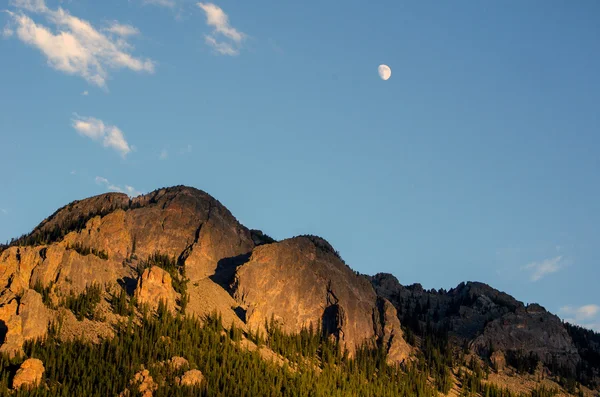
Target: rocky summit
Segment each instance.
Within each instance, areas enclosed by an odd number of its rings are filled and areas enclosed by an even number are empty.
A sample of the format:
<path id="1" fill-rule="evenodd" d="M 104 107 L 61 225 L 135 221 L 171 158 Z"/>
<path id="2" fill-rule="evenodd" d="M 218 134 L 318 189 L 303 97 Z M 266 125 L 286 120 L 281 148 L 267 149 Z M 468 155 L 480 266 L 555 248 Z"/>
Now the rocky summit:
<path id="1" fill-rule="evenodd" d="M 600 335 L 566 323 L 537 304 L 527 305 L 483 283 L 465 282 L 450 290 L 425 290 L 419 285 L 403 286 L 392 274 L 362 275 L 352 270 L 325 239 L 314 236 L 298 236 L 277 242 L 263 232 L 246 228 L 218 200 L 197 189 L 177 185 L 131 199 L 122 193 L 109 193 L 74 202 L 56 211 L 31 232 L 0 247 L 0 347 L 2 371 L 0 389 L 38 388 L 48 395 L 79 393 L 94 395 L 128 395 L 136 390 L 145 395 L 173 395 L 187 389 L 210 395 L 244 395 L 241 390 L 254 390 L 254 395 L 421 395 L 445 394 L 532 395 L 576 394 L 593 396 L 600 388 Z M 107 373 L 88 368 L 70 372 L 60 362 L 83 360 L 86 353 L 95 358 L 103 354 Z M 241 363 L 265 376 L 262 380 L 240 372 Z M 98 379 L 110 379 L 104 390 L 88 387 L 86 382 L 97 383 Z M 348 390 L 334 379 L 346 379 Z M 181 365 L 170 365 L 175 356 Z"/>

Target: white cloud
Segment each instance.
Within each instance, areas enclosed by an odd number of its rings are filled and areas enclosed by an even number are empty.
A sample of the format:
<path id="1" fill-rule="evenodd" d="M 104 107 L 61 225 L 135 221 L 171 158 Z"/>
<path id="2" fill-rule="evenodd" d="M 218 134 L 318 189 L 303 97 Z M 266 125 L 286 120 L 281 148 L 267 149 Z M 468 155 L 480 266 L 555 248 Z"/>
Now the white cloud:
<path id="1" fill-rule="evenodd" d="M 205 35 L 205 42 L 212 47 L 219 53 L 223 55 L 228 55 L 233 56 L 239 54 L 239 49 L 235 48 L 230 44 L 225 42 L 218 42 L 214 37 L 209 35 Z"/>
<path id="2" fill-rule="evenodd" d="M 120 152 L 124 156 L 132 150 L 129 145 L 125 139 L 123 134 L 121 130 L 115 126 L 111 126 L 108 130 L 108 132 L 104 139 L 104 143 L 103 143 L 105 147 L 111 147 Z"/>
<path id="3" fill-rule="evenodd" d="M 546 259 L 541 262 L 532 262 L 521 268 L 522 270 L 530 271 L 531 275 L 530 277 L 531 281 L 535 282 L 547 275 L 557 272 L 566 265 L 565 264 L 562 256 L 557 256 L 557 257 Z"/>
<path id="4" fill-rule="evenodd" d="M 109 184 L 109 182 L 106 178 L 98 176 L 96 176 L 95 180 L 97 185 L 98 183 L 99 185 L 103 184 Z"/>
<path id="5" fill-rule="evenodd" d="M 88 96 L 89 94 L 90 93 L 86 90 L 87 91 L 84 91 L 80 94 L 83 96 Z"/>
<path id="6" fill-rule="evenodd" d="M 246 35 L 234 28 L 229 23 L 229 19 L 226 13 L 219 7 L 212 3 L 202 3 L 200 2 L 196 4 L 205 12 L 207 20 L 207 25 L 213 27 L 213 33 L 205 36 L 205 42 L 216 50 L 220 54 L 233 56 L 238 54 L 242 42 Z M 220 36 L 224 37 L 226 41 L 221 41 L 216 38 Z"/>
<path id="7" fill-rule="evenodd" d="M 571 306 L 564 306 L 559 309 L 559 313 L 564 317 L 564 320 L 572 324 L 577 324 L 585 328 L 591 329 L 600 332 L 600 306 L 595 304 L 590 304 L 577 307 Z"/>
<path id="8" fill-rule="evenodd" d="M 70 173 L 70 175 L 76 175 L 77 172 L 74 170 L 73 169 Z"/>
<path id="9" fill-rule="evenodd" d="M 9 38 L 13 36 L 14 35 L 14 31 L 8 26 L 6 26 L 3 28 L 2 35 L 4 38 Z"/>
<path id="10" fill-rule="evenodd" d="M 8 215 L 8 210 L 7 210 L 3 208 L 1 208 L 0 211 L 1 213 L 6 215 L 7 213 Z"/>
<path id="11" fill-rule="evenodd" d="M 139 191 L 132 186 L 126 185 L 122 188 L 119 186 L 112 184 L 104 177 L 96 176 L 95 181 L 97 185 L 105 186 L 108 190 L 123 193 L 125 193 L 130 196 L 133 197 L 141 195 L 143 193 Z"/>
<path id="12" fill-rule="evenodd" d="M 113 21 L 110 26 L 105 31 L 124 37 L 134 36 L 140 34 L 140 31 L 135 27 L 131 25 L 123 24 L 118 23 L 117 21 Z"/>
<path id="13" fill-rule="evenodd" d="M 92 117 L 81 117 L 75 114 L 75 118 L 72 121 L 72 126 L 79 134 L 90 138 L 96 140 L 105 136 L 106 131 L 106 127 L 102 120 L 97 119 Z"/>
<path id="14" fill-rule="evenodd" d="M 107 125 L 101 120 L 91 117 L 83 117 L 76 114 L 72 121 L 72 127 L 81 135 L 97 141 L 101 139 L 103 140 L 103 145 L 114 149 L 120 153 L 124 157 L 132 150 L 125 138 L 121 130 L 115 126 Z"/>
<path id="15" fill-rule="evenodd" d="M 138 196 L 142 194 L 143 193 L 128 185 L 125 185 L 125 189 L 126 193 L 130 196 Z"/>
<path id="16" fill-rule="evenodd" d="M 600 312 L 600 306 L 593 304 L 589 304 L 578 307 L 568 306 L 564 306 L 558 310 L 563 315 L 573 318 L 577 322 L 586 321 L 595 318 Z"/>
<path id="17" fill-rule="evenodd" d="M 159 157 L 160 160 L 166 160 L 168 157 L 168 151 L 165 149 L 163 149 L 160 154 Z"/>
<path id="18" fill-rule="evenodd" d="M 29 11 L 36 12 L 43 12 L 47 10 L 44 0 L 9 0 L 9 4 L 15 7 L 24 9 Z"/>
<path id="19" fill-rule="evenodd" d="M 10 4 L 18 8 L 17 12 L 8 11 L 11 21 L 11 25 L 4 29 L 14 29 L 18 38 L 25 43 L 39 50 L 46 56 L 49 66 L 65 73 L 82 77 L 89 83 L 101 87 L 105 87 L 109 69 L 119 69 L 124 68 L 137 72 L 154 73 L 154 64 L 153 60 L 134 57 L 128 52 L 133 48 L 125 39 L 123 33 L 137 32 L 137 29 L 129 25 L 121 25 L 114 22 L 105 35 L 97 30 L 87 21 L 76 17 L 59 7 L 55 10 L 48 8 L 42 0 L 12 0 Z M 51 28 L 35 22 L 25 11 L 43 15 L 47 21 L 55 26 L 55 32 Z"/>
<path id="20" fill-rule="evenodd" d="M 175 1 L 173 0 L 143 0 L 144 5 L 145 4 L 161 6 L 165 7 L 172 8 L 175 6 Z"/>

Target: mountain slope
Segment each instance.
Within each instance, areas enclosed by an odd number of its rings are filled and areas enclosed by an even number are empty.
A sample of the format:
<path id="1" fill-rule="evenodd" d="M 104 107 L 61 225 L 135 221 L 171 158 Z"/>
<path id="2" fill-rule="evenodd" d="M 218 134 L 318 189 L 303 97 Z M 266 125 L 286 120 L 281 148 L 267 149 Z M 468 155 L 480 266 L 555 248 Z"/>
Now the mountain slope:
<path id="1" fill-rule="evenodd" d="M 50 324 L 61 326 L 47 337 L 65 343 L 83 337 L 86 342 L 101 343 L 121 334 L 123 322 L 142 323 L 152 311 L 168 309 L 173 316 L 187 315 L 203 324 L 217 312 L 223 324 L 244 334 L 241 343 L 249 349 L 257 349 L 255 343 L 267 343 L 267 350 L 260 348 L 261 355 L 298 366 L 298 354 L 312 361 L 305 347 L 294 355 L 280 346 L 288 335 L 308 335 L 309 330 L 323 340 L 314 343 L 332 343 L 342 354 L 346 350 L 348 360 L 360 359 L 369 350 L 375 363 L 382 357 L 387 366 L 402 363 L 405 371 L 416 366 L 440 391 L 449 392 L 453 386 L 465 390 L 464 375 L 477 373 L 473 368 L 495 367 L 497 374 L 524 376 L 529 373 L 565 379 L 563 386 L 576 390 L 566 379 L 577 379 L 597 388 L 600 350 L 597 335 L 566 325 L 538 305 L 527 305 L 482 283 L 464 283 L 449 291 L 425 291 L 418 285 L 404 287 L 392 275 L 360 276 L 350 269 L 326 240 L 315 236 L 301 236 L 277 242 L 261 232 L 244 227 L 221 203 L 206 193 L 190 187 L 179 186 L 160 190 L 132 199 L 121 193 L 109 193 L 74 202 L 60 209 L 28 234 L 0 248 L 0 352 L 17 359 L 30 351 L 34 339 L 46 337 Z M 323 357 L 309 368 L 324 366 Z M 468 364 L 464 353 L 473 358 Z"/>

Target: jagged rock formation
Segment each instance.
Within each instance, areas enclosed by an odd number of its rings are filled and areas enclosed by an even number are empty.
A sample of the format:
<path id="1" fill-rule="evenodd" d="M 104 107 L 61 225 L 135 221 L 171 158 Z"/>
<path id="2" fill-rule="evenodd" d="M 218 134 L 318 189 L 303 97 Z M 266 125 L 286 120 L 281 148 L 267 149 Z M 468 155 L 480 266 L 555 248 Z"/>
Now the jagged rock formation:
<path id="1" fill-rule="evenodd" d="M 41 295 L 33 290 L 27 289 L 19 296 L 14 296 L 6 303 L 0 307 L 0 336 L 2 336 L 3 343 L 0 347 L 0 352 L 5 352 L 12 356 L 20 352 L 22 344 L 26 341 L 43 337 L 46 333 L 50 319 L 50 314 L 48 308 L 43 304 Z M 5 295 L 11 296 L 11 293 Z"/>
<path id="2" fill-rule="evenodd" d="M 17 390 L 21 388 L 26 388 L 28 389 L 36 387 L 41 383 L 45 370 L 42 360 L 31 358 L 24 361 L 19 368 L 16 373 L 13 380 L 13 389 Z"/>
<path id="3" fill-rule="evenodd" d="M 422 327 L 428 322 L 439 329 L 445 329 L 461 343 L 467 342 L 472 349 L 483 357 L 490 357 L 493 351 L 508 352 L 523 352 L 527 355 L 533 353 L 547 365 L 555 363 L 570 369 L 574 373 L 580 358 L 574 345 L 560 319 L 537 304 L 526 306 L 512 297 L 485 284 L 472 282 L 464 283 L 449 291 L 425 291 L 419 284 L 406 287 L 402 286 L 394 276 L 387 274 L 378 274 L 371 279 L 379 295 L 389 298 L 402 314 L 401 318 L 404 323 L 420 323 Z"/>
<path id="4" fill-rule="evenodd" d="M 164 302 L 169 310 L 175 311 L 177 304 L 177 294 L 173 288 L 172 283 L 172 279 L 169 273 L 157 266 L 153 266 L 145 270 L 139 278 L 135 292 L 135 297 L 140 304 L 148 304 L 151 308 L 156 309 L 160 301 Z"/>
<path id="5" fill-rule="evenodd" d="M 303 328 L 322 326 L 323 332 L 336 338 L 352 353 L 356 347 L 364 343 L 371 343 L 379 339 L 388 345 L 393 353 L 393 360 L 400 361 L 407 357 L 409 350 L 403 343 L 402 334 L 395 311 L 390 304 L 382 300 L 380 304 L 373 288 L 366 279 L 357 275 L 338 258 L 333 251 L 321 248 L 329 245 L 324 240 L 305 237 L 297 237 L 280 242 L 257 247 L 248 261 L 237 270 L 233 287 L 234 297 L 241 302 L 246 310 L 246 322 L 251 329 L 264 329 L 265 319 L 272 319 L 287 332 L 298 332 Z"/>

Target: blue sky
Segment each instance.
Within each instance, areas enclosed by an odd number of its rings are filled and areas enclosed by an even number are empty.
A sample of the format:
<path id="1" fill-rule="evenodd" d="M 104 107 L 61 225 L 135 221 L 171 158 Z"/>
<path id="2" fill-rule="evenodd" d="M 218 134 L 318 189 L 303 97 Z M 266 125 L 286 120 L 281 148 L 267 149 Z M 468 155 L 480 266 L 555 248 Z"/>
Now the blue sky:
<path id="1" fill-rule="evenodd" d="M 322 235 L 333 244 L 352 267 L 364 273 L 391 272 L 404 284 L 419 282 L 427 288 L 450 288 L 467 279 L 486 282 L 527 302 L 537 302 L 565 318 L 600 330 L 600 251 L 600 51 L 600 3 L 595 1 L 411 2 L 383 1 L 370 5 L 363 1 L 329 2 L 220 1 L 216 3 L 175 0 L 46 0 L 0 0 L 0 130 L 2 179 L 0 197 L 0 242 L 25 233 L 65 203 L 110 190 L 121 190 L 133 195 L 176 184 L 194 185 L 218 198 L 248 227 L 259 228 L 279 239 L 306 233 Z M 380 63 L 392 67 L 392 78 L 383 82 L 376 72 Z"/>

